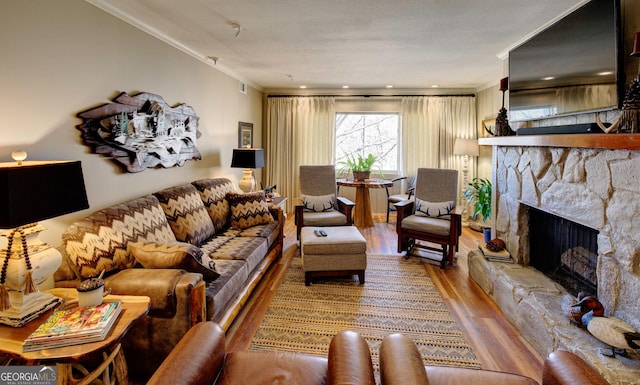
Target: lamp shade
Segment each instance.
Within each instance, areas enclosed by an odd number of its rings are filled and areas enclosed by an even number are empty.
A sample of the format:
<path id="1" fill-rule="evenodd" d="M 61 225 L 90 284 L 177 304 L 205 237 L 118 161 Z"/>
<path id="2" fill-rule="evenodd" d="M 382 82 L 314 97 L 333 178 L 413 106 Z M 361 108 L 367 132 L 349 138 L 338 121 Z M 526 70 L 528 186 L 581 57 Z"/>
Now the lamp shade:
<path id="1" fill-rule="evenodd" d="M 479 156 L 479 150 L 478 141 L 475 139 L 465 139 L 457 138 L 454 143 L 454 147 L 453 151 L 454 155 L 462 155 L 475 156 Z"/>
<path id="2" fill-rule="evenodd" d="M 236 168 L 255 169 L 264 167 L 264 153 L 263 149 L 249 148 L 237 148 L 233 150 L 231 167 Z"/>
<path id="3" fill-rule="evenodd" d="M 634 40 L 633 51 L 631 54 L 631 56 L 640 56 L 640 32 L 636 32 L 634 36 Z"/>
<path id="4" fill-rule="evenodd" d="M 0 163 L 0 229 L 13 228 L 89 208 L 80 161 L 25 161 L 20 167 L 14 163 Z"/>

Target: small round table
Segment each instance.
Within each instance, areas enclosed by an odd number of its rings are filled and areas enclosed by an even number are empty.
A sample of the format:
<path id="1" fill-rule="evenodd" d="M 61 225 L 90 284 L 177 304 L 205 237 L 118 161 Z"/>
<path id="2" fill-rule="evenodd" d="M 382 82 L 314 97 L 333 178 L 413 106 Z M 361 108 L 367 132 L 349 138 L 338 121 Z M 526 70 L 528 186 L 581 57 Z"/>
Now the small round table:
<path id="1" fill-rule="evenodd" d="M 55 364 L 58 368 L 58 376 L 57 383 L 67 385 L 82 385 L 91 383 L 95 378 L 101 378 L 104 383 L 111 384 L 115 382 L 122 384 L 128 384 L 126 361 L 120 343 L 125 334 L 137 320 L 148 313 L 150 302 L 149 296 L 132 296 L 108 295 L 104 297 L 104 302 L 121 301 L 122 310 L 106 338 L 101 341 L 29 352 L 22 352 L 22 346 L 25 339 L 52 314 L 54 310 L 49 311 L 22 327 L 16 328 L 0 325 L 0 355 L 14 359 L 17 364 L 26 365 L 48 365 Z M 75 289 L 56 288 L 47 291 L 54 295 L 69 299 L 77 299 L 77 293 Z M 102 356 L 103 362 L 96 368 L 92 370 L 86 369 L 82 364 L 85 360 L 89 360 Z M 84 378 L 76 378 L 72 372 L 77 372 L 84 375 Z"/>
<path id="2" fill-rule="evenodd" d="M 369 191 L 370 188 L 380 188 L 391 187 L 393 186 L 393 182 L 389 180 L 377 179 L 366 179 L 361 181 L 357 181 L 348 179 L 338 179 L 337 182 L 338 186 L 354 187 L 356 188 L 355 204 L 353 217 L 354 224 L 358 227 L 373 227 L 374 225 L 372 214 Z"/>

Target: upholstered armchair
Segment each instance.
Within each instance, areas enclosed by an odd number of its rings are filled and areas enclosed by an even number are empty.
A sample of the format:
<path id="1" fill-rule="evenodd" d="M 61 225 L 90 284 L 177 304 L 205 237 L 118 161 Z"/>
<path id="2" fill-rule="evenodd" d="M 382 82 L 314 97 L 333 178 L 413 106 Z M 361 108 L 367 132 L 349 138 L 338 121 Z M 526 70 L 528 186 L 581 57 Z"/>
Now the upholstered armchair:
<path id="1" fill-rule="evenodd" d="M 458 249 L 459 236 L 461 235 L 461 221 L 462 207 L 456 207 L 458 171 L 445 169 L 419 168 L 417 172 L 415 191 L 415 200 L 406 200 L 396 204 L 397 216 L 396 230 L 398 237 L 398 252 L 406 251 L 408 256 L 414 246 L 443 253 L 440 266 L 444 268 L 448 261 L 453 266 L 455 253 Z M 439 249 L 430 245 L 439 245 Z M 418 243 L 418 239 L 425 242 Z"/>
<path id="2" fill-rule="evenodd" d="M 389 217 L 391 211 L 396 211 L 395 204 L 408 199 L 411 199 L 413 196 L 415 188 L 415 177 L 401 176 L 403 177 L 398 177 L 391 180 L 394 184 L 397 182 L 405 181 L 405 189 L 403 193 L 397 194 L 390 194 L 390 187 L 385 187 L 386 191 L 387 201 L 387 205 L 386 222 L 389 223 Z"/>
<path id="3" fill-rule="evenodd" d="M 346 198 L 337 196 L 337 188 L 335 168 L 333 165 L 301 165 L 299 170 L 300 184 L 300 191 L 302 195 L 302 205 L 295 205 L 295 222 L 297 229 L 297 240 L 300 236 L 301 228 L 305 226 L 335 226 L 352 225 L 352 210 L 355 204 Z"/>

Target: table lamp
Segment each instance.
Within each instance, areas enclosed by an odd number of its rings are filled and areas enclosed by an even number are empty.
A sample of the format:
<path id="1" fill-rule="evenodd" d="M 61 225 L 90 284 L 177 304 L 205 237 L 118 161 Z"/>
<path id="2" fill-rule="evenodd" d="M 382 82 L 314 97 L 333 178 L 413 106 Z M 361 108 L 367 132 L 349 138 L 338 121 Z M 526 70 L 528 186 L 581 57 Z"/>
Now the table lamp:
<path id="1" fill-rule="evenodd" d="M 256 182 L 253 173 L 253 169 L 264 167 L 264 153 L 263 149 L 251 148 L 237 148 L 233 150 L 231 168 L 244 168 L 242 179 L 239 182 L 239 188 L 246 193 L 252 192 L 256 190 Z"/>
<path id="2" fill-rule="evenodd" d="M 26 152 L 14 152 L 14 158 L 17 162 L 0 163 L 0 229 L 7 229 L 0 235 L 7 238 L 5 248 L 0 250 L 0 324 L 16 327 L 22 326 L 58 304 L 62 300 L 50 294 L 39 291 L 37 286 L 46 281 L 60 267 L 62 256 L 58 250 L 41 241 L 37 235 L 46 228 L 36 222 L 88 208 L 88 204 L 80 161 L 25 161 Z"/>

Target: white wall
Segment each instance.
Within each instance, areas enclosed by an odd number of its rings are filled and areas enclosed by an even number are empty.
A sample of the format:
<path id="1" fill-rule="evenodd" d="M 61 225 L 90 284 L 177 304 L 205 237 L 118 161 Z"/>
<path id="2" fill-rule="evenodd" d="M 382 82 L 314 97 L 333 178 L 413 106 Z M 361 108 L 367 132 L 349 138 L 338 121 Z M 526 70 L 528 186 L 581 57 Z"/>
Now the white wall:
<path id="1" fill-rule="evenodd" d="M 91 209 L 42 222 L 49 230 L 42 234 L 42 239 L 55 246 L 60 243 L 60 235 L 70 223 L 90 213 L 115 203 L 200 178 L 225 175 L 235 181 L 241 177 L 242 170 L 229 168 L 232 150 L 237 144 L 238 121 L 254 122 L 254 146 L 261 147 L 262 115 L 262 93 L 250 87 L 247 95 L 240 93 L 238 81 L 200 61 L 183 53 L 81 0 L 30 0 L 26 1 L 3 1 L 0 16 L 0 80 L 0 161 L 10 161 L 10 153 L 17 149 L 26 149 L 31 160 L 60 159 L 81 160 Z M 160 95 L 170 105 L 185 103 L 193 107 L 200 118 L 200 130 L 202 135 L 196 143 L 203 160 L 187 161 L 184 166 L 165 169 L 149 169 L 139 173 L 126 173 L 117 163 L 93 152 L 82 141 L 77 125 L 81 123 L 76 113 L 108 102 L 122 91 L 130 93 L 148 92 Z"/>

